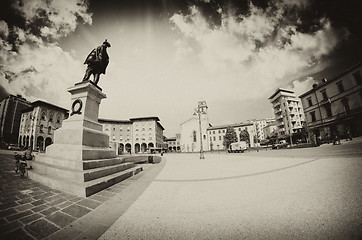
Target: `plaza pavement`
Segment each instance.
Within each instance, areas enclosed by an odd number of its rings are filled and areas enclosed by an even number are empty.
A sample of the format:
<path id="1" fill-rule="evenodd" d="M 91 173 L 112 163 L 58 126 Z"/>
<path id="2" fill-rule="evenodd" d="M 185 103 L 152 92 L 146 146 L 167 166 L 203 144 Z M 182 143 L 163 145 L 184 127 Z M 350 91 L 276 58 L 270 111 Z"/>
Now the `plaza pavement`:
<path id="1" fill-rule="evenodd" d="M 242 154 L 205 154 L 205 159 L 199 159 L 198 154 L 165 154 L 166 166 L 145 191 L 100 239 L 104 240 L 109 239 L 362 239 L 362 139 L 358 138 L 348 142 L 344 141 L 339 145 L 327 144 L 314 148 L 249 152 Z"/>
<path id="2" fill-rule="evenodd" d="M 79 198 L 41 185 L 27 178 L 22 178 L 13 171 L 14 162 L 12 152 L 0 152 L 0 239 L 200 239 L 362 239 L 362 137 L 336 146 L 326 144 L 316 148 L 251 151 L 241 154 L 205 153 L 206 159 L 200 160 L 197 154 L 165 154 L 161 164 L 145 164 L 143 172 L 88 198 Z"/>
<path id="3" fill-rule="evenodd" d="M 28 178 L 15 174 L 14 168 L 15 164 L 14 151 L 0 150 L 0 239 L 97 239 L 120 217 L 145 189 L 162 168 L 163 164 L 142 164 L 144 171 L 87 198 L 82 198 L 75 196 L 47 187 Z"/>

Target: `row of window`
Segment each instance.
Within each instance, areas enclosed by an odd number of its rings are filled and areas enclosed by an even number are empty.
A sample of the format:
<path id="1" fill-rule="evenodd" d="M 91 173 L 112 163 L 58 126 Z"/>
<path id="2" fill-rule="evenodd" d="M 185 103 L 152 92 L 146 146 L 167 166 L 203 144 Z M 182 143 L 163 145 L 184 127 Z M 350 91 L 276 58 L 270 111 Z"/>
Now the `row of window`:
<path id="1" fill-rule="evenodd" d="M 212 136 L 214 137 L 210 137 L 210 141 L 216 141 L 216 136 Z M 220 141 L 224 139 L 226 137 L 224 136 L 219 136 L 218 140 L 219 138 L 219 142 Z"/>
<path id="2" fill-rule="evenodd" d="M 119 130 L 122 131 L 123 131 L 123 127 L 120 127 Z M 116 131 L 116 127 L 113 127 L 113 131 Z M 130 127 L 127 127 L 127 131 L 130 131 Z M 142 127 L 142 131 L 145 131 L 147 129 L 143 128 Z M 152 127 L 149 127 L 148 130 L 152 130 Z M 135 131 L 139 131 L 138 127 L 137 129 L 136 127 Z M 105 131 L 109 131 L 107 127 L 105 130 Z"/>
<path id="3" fill-rule="evenodd" d="M 23 122 L 26 118 L 27 121 L 30 117 L 30 120 L 34 120 L 35 118 L 36 117 L 32 114 L 28 115 L 27 113 L 25 116 L 26 117 L 22 119 Z M 41 114 L 41 119 L 42 121 L 46 121 L 46 113 L 43 111 Z M 60 123 L 61 122 L 61 118 L 59 114 L 58 116 L 57 114 L 56 123 Z M 53 122 L 53 114 L 51 114 L 50 113 L 48 122 Z"/>
<path id="4" fill-rule="evenodd" d="M 218 130 L 218 134 L 225 133 L 226 133 L 226 130 L 224 129 L 222 130 Z M 213 131 L 209 131 L 210 136 L 212 134 L 216 134 L 214 129 Z M 239 131 L 242 131 L 243 129 L 242 128 L 238 128 Z M 247 128 L 246 126 L 244 130 L 248 130 L 247 129 Z"/>
<path id="5" fill-rule="evenodd" d="M 44 133 L 44 125 L 41 124 L 39 130 L 40 133 Z M 50 134 L 52 133 L 52 128 L 50 125 L 47 129 L 47 133 Z M 26 132 L 29 132 L 30 130 L 30 126 L 26 126 L 28 127 L 24 127 L 25 130 L 26 128 Z M 20 127 L 20 132 L 24 132 L 23 131 L 23 126 Z"/>
<path id="6" fill-rule="evenodd" d="M 355 80 L 357 85 L 362 85 L 362 77 L 359 71 L 352 74 Z M 342 80 L 341 80 L 337 82 L 336 85 L 338 89 L 339 93 L 343 93 L 345 90 L 345 88 L 343 84 Z M 328 101 L 328 97 L 329 98 L 327 93 L 327 89 L 324 89 L 320 91 L 321 94 L 323 99 L 321 100 L 324 101 Z M 314 105 L 313 104 L 312 97 L 308 97 L 307 99 L 309 107 Z"/>
<path id="7" fill-rule="evenodd" d="M 225 130 L 218 130 L 218 133 L 221 134 L 221 133 L 225 133 Z M 210 136 L 211 134 L 215 134 L 215 130 L 211 131 L 209 131 Z"/>
<path id="8" fill-rule="evenodd" d="M 323 105 L 323 107 L 326 113 L 327 117 L 332 117 L 333 113 L 332 115 L 331 103 L 327 103 Z M 350 108 L 349 103 L 347 98 L 343 98 L 341 101 L 342 104 L 344 108 L 345 113 L 350 113 Z M 315 111 L 313 111 L 309 113 L 310 115 L 311 121 L 314 122 L 316 121 L 316 116 Z"/>
<path id="9" fill-rule="evenodd" d="M 142 140 L 146 140 L 146 137 L 143 135 L 141 139 Z M 125 141 L 129 141 L 130 139 L 130 138 L 128 135 Z M 123 136 L 120 136 L 119 140 L 122 141 L 123 141 Z M 113 135 L 112 139 L 115 141 L 116 139 L 117 138 Z M 153 139 L 151 135 L 150 135 L 148 139 L 151 140 Z M 137 136 L 136 135 L 135 140 L 139 140 L 139 137 Z"/>

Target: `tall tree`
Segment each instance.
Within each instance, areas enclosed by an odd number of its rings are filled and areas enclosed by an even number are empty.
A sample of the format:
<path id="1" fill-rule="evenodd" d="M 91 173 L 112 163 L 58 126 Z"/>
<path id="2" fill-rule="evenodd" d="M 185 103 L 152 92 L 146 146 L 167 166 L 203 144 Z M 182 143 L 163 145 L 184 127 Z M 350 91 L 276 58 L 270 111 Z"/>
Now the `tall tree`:
<path id="1" fill-rule="evenodd" d="M 235 128 L 229 127 L 227 127 L 226 132 L 224 138 L 223 145 L 227 148 L 229 148 L 230 144 L 234 142 L 237 142 L 238 140 L 237 135 L 234 129 Z"/>
<path id="2" fill-rule="evenodd" d="M 241 131 L 240 134 L 240 141 L 245 141 L 249 146 L 250 142 L 250 137 L 248 132 L 247 129 L 245 129 Z"/>

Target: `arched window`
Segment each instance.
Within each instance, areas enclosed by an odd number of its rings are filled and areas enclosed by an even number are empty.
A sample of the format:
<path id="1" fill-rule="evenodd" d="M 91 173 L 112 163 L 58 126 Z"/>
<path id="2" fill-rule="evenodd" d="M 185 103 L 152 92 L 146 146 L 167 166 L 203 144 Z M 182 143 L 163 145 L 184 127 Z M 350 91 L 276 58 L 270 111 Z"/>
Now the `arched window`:
<path id="1" fill-rule="evenodd" d="M 51 126 L 49 126 L 48 129 L 48 134 L 51 134 Z"/>
<path id="2" fill-rule="evenodd" d="M 49 122 L 53 122 L 53 114 L 51 113 L 49 117 Z"/>
<path id="3" fill-rule="evenodd" d="M 46 114 L 47 113 L 43 112 L 41 114 L 41 120 L 46 120 Z"/>
<path id="4" fill-rule="evenodd" d="M 60 123 L 60 116 L 58 114 L 57 117 L 56 123 Z"/>
<path id="5" fill-rule="evenodd" d="M 43 127 L 45 126 L 41 125 L 40 126 L 40 133 L 43 133 Z"/>

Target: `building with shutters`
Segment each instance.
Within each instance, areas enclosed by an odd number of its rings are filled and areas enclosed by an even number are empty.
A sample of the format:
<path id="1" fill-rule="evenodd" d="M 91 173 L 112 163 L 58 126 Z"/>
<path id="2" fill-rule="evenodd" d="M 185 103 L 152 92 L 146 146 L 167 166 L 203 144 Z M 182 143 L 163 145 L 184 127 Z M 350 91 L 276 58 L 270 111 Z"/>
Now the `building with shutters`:
<path id="1" fill-rule="evenodd" d="M 163 134 L 164 128 L 159 121 L 161 120 L 157 117 L 142 117 L 138 118 L 132 118 L 129 120 L 121 120 L 99 119 L 99 123 L 103 125 L 103 132 L 107 133 L 110 138 L 110 142 L 116 143 L 118 151 L 117 150 L 118 154 L 131 153 L 138 153 L 155 152 L 153 151 L 161 152 L 163 148 Z"/>
<path id="2" fill-rule="evenodd" d="M 344 71 L 328 79 L 323 79 L 318 83 L 314 84 L 310 90 L 300 95 L 305 113 L 307 126 L 313 132 L 315 136 L 323 141 L 331 141 L 336 135 L 340 138 L 347 138 L 362 135 L 362 63 L 359 63 Z"/>
<path id="3" fill-rule="evenodd" d="M 244 131 L 248 131 L 247 132 L 249 136 L 249 140 L 247 141 L 248 147 L 255 147 L 256 142 L 255 144 L 256 133 L 255 124 L 253 121 L 248 121 L 250 122 L 233 124 L 208 127 L 207 131 L 210 145 L 209 148 L 211 151 L 218 150 L 226 150 L 226 147 L 224 145 L 224 138 L 228 127 L 232 127 L 235 131 L 238 139 L 238 142 L 244 140 L 240 138 L 240 134 Z"/>
<path id="4" fill-rule="evenodd" d="M 39 100 L 32 103 L 30 107 L 23 110 L 21 117 L 19 135 L 18 142 L 19 146 L 26 148 L 30 148 L 37 151 L 45 151 L 46 147 L 53 143 L 54 139 L 54 131 L 62 126 L 62 121 L 69 117 L 68 110 L 58 106 Z"/>

